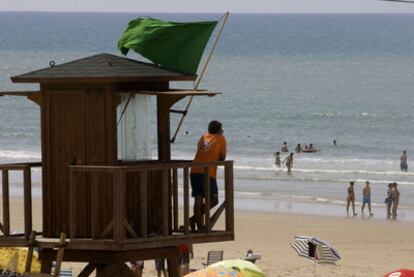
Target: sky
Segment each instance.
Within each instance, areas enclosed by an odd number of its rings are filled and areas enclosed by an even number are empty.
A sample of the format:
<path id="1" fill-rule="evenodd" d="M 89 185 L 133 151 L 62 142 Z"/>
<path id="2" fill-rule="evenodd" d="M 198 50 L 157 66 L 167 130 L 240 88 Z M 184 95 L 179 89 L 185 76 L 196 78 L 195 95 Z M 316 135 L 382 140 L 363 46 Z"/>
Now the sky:
<path id="1" fill-rule="evenodd" d="M 235 13 L 414 13 L 414 3 L 408 3 L 390 2 L 378 0 L 149 0 L 51 0 L 0 0 L 0 11 L 51 11 L 74 12 L 169 12 L 200 13 L 222 12 L 229 11 Z"/>

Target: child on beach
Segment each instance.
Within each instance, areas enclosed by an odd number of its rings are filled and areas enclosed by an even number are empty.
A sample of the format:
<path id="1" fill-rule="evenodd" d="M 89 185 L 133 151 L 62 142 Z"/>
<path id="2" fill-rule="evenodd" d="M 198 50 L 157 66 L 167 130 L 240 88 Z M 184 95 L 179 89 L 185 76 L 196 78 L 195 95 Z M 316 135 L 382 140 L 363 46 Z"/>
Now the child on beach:
<path id="1" fill-rule="evenodd" d="M 351 203 L 352 205 L 353 216 L 354 216 L 358 215 L 355 212 L 355 198 L 354 187 L 354 183 L 355 182 L 351 181 L 349 187 L 347 189 L 347 194 L 348 192 L 347 199 L 347 213 L 349 217 L 349 207 Z"/>

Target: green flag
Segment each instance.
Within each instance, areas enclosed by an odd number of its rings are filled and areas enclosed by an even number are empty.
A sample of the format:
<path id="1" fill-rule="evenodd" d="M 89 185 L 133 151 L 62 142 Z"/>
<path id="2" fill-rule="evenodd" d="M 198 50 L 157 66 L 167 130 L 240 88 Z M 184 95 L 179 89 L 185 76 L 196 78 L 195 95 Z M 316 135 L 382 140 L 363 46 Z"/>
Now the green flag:
<path id="1" fill-rule="evenodd" d="M 129 22 L 128 26 L 118 41 L 118 47 L 122 54 L 126 55 L 130 49 L 140 54 L 161 67 L 188 74 L 195 74 L 207 43 L 218 21 L 181 23 L 173 22 L 168 22 L 150 18 L 138 18 Z"/>

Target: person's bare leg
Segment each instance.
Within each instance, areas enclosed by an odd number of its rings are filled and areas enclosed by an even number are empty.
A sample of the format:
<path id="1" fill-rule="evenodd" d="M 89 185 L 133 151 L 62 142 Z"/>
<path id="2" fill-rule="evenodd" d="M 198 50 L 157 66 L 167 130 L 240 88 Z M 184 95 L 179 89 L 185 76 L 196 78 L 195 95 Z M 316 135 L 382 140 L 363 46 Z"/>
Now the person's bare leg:
<path id="1" fill-rule="evenodd" d="M 397 219 L 398 213 L 397 212 L 398 206 L 398 202 L 395 209 L 394 218 Z"/>
<path id="2" fill-rule="evenodd" d="M 211 197 L 210 206 L 211 209 L 215 207 L 218 203 L 218 197 Z"/>
<path id="3" fill-rule="evenodd" d="M 361 215 L 364 215 L 365 202 L 363 202 L 363 204 L 361 208 Z"/>
<path id="4" fill-rule="evenodd" d="M 398 202 L 399 202 L 398 200 L 394 200 L 392 206 L 392 218 L 395 219 L 397 218 L 397 214 Z"/>
<path id="5" fill-rule="evenodd" d="M 353 215 L 355 216 L 358 214 L 356 213 L 355 212 L 355 200 L 352 200 L 352 205 Z"/>
<path id="6" fill-rule="evenodd" d="M 387 203 L 387 219 L 390 219 L 391 217 L 391 208 Z"/>
<path id="7" fill-rule="evenodd" d="M 195 214 L 192 215 L 194 216 L 189 217 L 189 223 L 190 229 L 191 231 L 195 231 L 195 226 L 196 220 L 195 222 L 196 218 L 195 220 Z M 194 210 L 194 208 L 192 209 Z M 192 212 L 194 213 L 194 211 Z"/>
<path id="8" fill-rule="evenodd" d="M 396 206 L 395 199 L 392 204 L 392 218 L 395 219 L 396 217 Z"/>
<path id="9" fill-rule="evenodd" d="M 350 201 L 351 200 L 347 199 L 347 208 L 346 206 L 347 212 L 348 217 L 349 215 L 349 213 Z"/>
<path id="10" fill-rule="evenodd" d="M 375 215 L 372 213 L 371 207 L 371 203 L 368 203 L 368 207 L 370 216 L 371 216 Z"/>
<path id="11" fill-rule="evenodd" d="M 181 270 L 181 276 L 187 275 L 190 271 L 189 268 L 189 264 L 187 263 L 183 264 L 182 264 L 180 268 Z"/>
<path id="12" fill-rule="evenodd" d="M 395 217 L 397 217 L 397 213 L 399 202 L 399 198 L 397 201 L 396 199 L 395 212 Z"/>
<path id="13" fill-rule="evenodd" d="M 203 201 L 203 198 L 201 198 L 200 211 L 200 219 L 201 225 L 199 225 L 203 227 L 203 228 L 198 228 L 198 230 L 203 230 L 203 229 L 204 227 L 204 220 L 205 210 L 205 205 Z M 210 210 L 215 207 L 218 203 L 218 198 L 216 197 L 211 197 L 210 204 Z"/>
<path id="14" fill-rule="evenodd" d="M 139 268 L 135 270 L 135 272 L 137 276 L 138 277 L 142 277 L 142 270 L 143 269 Z"/>

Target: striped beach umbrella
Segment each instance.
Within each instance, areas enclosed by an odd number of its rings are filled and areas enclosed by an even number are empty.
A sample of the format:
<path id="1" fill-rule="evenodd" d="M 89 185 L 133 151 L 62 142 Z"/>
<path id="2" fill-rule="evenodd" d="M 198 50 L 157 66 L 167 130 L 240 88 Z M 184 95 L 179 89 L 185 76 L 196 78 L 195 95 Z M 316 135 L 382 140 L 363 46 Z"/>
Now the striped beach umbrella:
<path id="1" fill-rule="evenodd" d="M 294 241 L 291 245 L 293 249 L 297 252 L 298 255 L 312 260 L 317 263 L 326 263 L 333 264 L 341 258 L 339 254 L 335 249 L 329 242 L 320 239 L 315 237 L 307 236 L 296 236 Z"/>
<path id="2" fill-rule="evenodd" d="M 294 241 L 291 245 L 294 250 L 296 251 L 299 256 L 304 257 L 310 259 L 314 261 L 314 276 L 316 276 L 316 263 L 322 263 L 333 264 L 341 258 L 338 252 L 331 246 L 329 242 L 320 239 L 315 237 L 307 236 L 296 236 Z"/>

